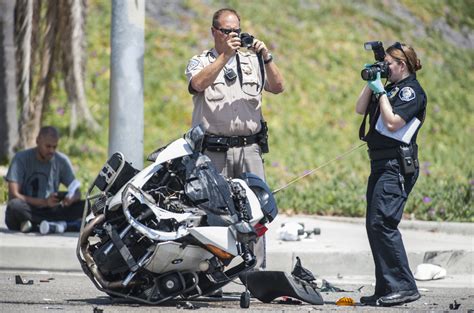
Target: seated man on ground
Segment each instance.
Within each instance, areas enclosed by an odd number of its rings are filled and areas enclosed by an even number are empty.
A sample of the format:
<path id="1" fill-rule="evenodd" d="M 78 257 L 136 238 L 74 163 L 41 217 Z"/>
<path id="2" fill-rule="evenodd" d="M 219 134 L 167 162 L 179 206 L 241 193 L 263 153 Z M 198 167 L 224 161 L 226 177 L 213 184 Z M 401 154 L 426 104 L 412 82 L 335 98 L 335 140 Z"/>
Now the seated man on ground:
<path id="1" fill-rule="evenodd" d="M 6 178 L 8 185 L 9 199 L 6 210 L 5 223 L 9 229 L 23 232 L 38 231 L 42 233 L 72 231 L 78 232 L 85 202 L 80 200 L 81 195 L 79 189 L 80 183 L 76 180 L 70 160 L 65 154 L 57 151 L 59 139 L 59 132 L 55 127 L 46 126 L 41 128 L 36 140 L 37 146 L 16 153 L 9 167 Z M 68 189 L 67 193 L 58 193 L 60 184 L 65 185 Z"/>

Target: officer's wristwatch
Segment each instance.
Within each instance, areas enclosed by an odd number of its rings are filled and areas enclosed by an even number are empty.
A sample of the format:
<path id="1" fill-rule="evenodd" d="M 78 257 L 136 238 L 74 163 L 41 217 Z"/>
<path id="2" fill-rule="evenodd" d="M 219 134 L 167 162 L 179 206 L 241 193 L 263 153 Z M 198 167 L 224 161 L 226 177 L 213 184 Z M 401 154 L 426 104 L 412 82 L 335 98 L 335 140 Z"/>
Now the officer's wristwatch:
<path id="1" fill-rule="evenodd" d="M 268 53 L 268 57 L 265 61 L 264 59 L 264 64 L 267 64 L 273 61 L 273 57 L 272 54 Z"/>

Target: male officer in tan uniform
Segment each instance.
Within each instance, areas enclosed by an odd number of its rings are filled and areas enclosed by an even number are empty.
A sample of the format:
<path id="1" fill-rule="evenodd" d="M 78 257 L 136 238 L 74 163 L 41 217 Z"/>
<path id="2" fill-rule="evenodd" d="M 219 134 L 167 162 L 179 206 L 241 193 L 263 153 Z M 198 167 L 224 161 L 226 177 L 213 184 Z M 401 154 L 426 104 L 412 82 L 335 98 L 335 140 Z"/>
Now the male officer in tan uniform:
<path id="1" fill-rule="evenodd" d="M 214 48 L 191 58 L 185 71 L 189 82 L 188 90 L 193 96 L 194 109 L 192 120 L 193 127 L 202 123 L 206 131 L 206 137 L 204 143 L 204 152 L 223 175 L 227 177 L 238 177 L 245 172 L 250 172 L 265 180 L 261 147 L 259 143 L 259 135 L 262 128 L 262 89 L 277 94 L 283 91 L 283 79 L 265 43 L 254 38 L 251 46 L 246 49 L 241 47 L 240 30 L 240 17 L 235 10 L 226 8 L 216 11 L 213 16 L 211 31 L 214 38 Z M 264 252 L 258 253 L 264 250 L 257 247 L 257 267 L 262 266 Z M 263 242 L 256 244 L 264 246 Z"/>

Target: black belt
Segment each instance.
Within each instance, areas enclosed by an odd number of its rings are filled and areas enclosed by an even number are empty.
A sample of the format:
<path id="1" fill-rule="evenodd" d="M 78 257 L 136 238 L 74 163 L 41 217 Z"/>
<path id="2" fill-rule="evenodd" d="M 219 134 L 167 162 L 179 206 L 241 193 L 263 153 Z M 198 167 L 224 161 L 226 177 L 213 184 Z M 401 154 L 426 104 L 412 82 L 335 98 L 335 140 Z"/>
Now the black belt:
<path id="1" fill-rule="evenodd" d="M 384 159 L 394 159 L 399 158 L 400 154 L 399 153 L 399 148 L 397 147 L 395 148 L 384 149 L 378 150 L 368 150 L 368 155 L 369 153 L 370 160 L 374 161 Z M 418 147 L 416 144 L 412 144 L 413 146 L 413 155 L 414 159 L 417 159 L 418 153 Z"/>
<path id="2" fill-rule="evenodd" d="M 368 152 L 369 156 L 372 161 L 384 159 L 393 159 L 398 158 L 399 154 L 398 152 L 398 148 L 390 148 L 392 149 L 374 150 L 368 150 Z"/>
<path id="3" fill-rule="evenodd" d="M 225 146 L 230 148 L 235 147 L 241 147 L 253 144 L 259 142 L 259 138 L 258 134 L 247 136 L 226 136 L 204 135 L 204 147 L 209 146 L 220 145 Z"/>

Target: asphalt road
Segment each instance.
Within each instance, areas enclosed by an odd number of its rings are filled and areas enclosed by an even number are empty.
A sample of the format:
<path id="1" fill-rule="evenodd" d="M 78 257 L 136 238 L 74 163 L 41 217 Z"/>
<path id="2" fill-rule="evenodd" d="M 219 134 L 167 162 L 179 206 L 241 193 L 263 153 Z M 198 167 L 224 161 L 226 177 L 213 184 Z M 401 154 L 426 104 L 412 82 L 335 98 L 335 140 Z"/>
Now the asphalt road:
<path id="1" fill-rule="evenodd" d="M 149 312 L 151 307 L 123 301 L 113 300 L 95 288 L 91 281 L 82 273 L 27 272 L 0 271 L 0 312 L 54 312 L 58 311 L 75 312 Z M 352 280 L 346 280 L 342 279 L 332 283 L 348 292 L 329 292 L 321 293 L 326 304 L 317 306 L 304 303 L 300 304 L 281 304 L 276 301 L 266 304 L 252 298 L 249 309 L 241 309 L 239 305 L 239 297 L 243 287 L 232 283 L 224 288 L 224 297 L 219 299 L 203 298 L 197 300 L 189 301 L 193 308 L 211 312 L 267 312 L 288 312 L 341 311 L 356 310 L 360 312 L 379 312 L 382 308 L 359 306 L 353 308 L 338 306 L 334 303 L 341 297 L 352 297 L 357 303 L 360 296 L 373 294 L 373 290 L 370 281 Z M 445 287 L 439 281 L 435 283 L 427 283 L 419 285 L 422 298 L 416 302 L 401 306 L 386 308 L 382 311 L 393 312 L 397 311 L 440 312 L 449 310 L 455 299 L 460 306 L 459 310 L 463 312 L 474 311 L 474 289 L 463 286 Z M 164 312 L 173 312 L 185 310 L 186 301 L 181 300 L 168 303 L 158 307 L 152 307 L 153 311 Z M 24 281 L 33 280 L 33 285 L 16 284 L 15 277 L 19 273 Z"/>

